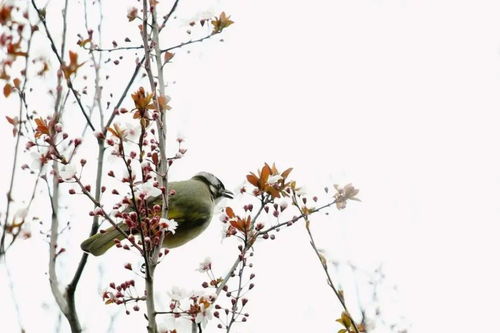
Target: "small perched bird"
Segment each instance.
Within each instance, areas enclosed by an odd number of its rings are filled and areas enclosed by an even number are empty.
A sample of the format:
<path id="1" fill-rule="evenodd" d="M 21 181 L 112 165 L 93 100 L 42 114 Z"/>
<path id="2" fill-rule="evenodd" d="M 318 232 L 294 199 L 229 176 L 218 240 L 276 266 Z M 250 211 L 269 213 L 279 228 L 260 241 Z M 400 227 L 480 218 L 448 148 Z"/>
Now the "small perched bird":
<path id="1" fill-rule="evenodd" d="M 212 217 L 214 208 L 220 199 L 224 197 L 229 198 L 233 198 L 233 193 L 225 189 L 223 183 L 216 177 L 212 174 L 207 172 L 201 172 L 188 180 L 168 183 L 168 187 L 173 194 L 169 196 L 169 201 L 168 218 L 174 220 L 178 223 L 175 233 L 166 233 L 162 246 L 169 248 L 174 248 L 182 245 L 198 236 L 206 229 L 210 222 Z M 115 244 L 114 240 L 117 239 L 121 240 L 125 237 L 114 227 L 106 229 L 104 233 L 98 233 L 85 240 L 81 245 L 82 250 L 90 253 L 96 256 L 102 255 Z M 152 204 L 161 204 L 161 195 L 151 200 Z M 119 224 L 121 229 L 128 233 L 128 226 L 124 223 Z"/>

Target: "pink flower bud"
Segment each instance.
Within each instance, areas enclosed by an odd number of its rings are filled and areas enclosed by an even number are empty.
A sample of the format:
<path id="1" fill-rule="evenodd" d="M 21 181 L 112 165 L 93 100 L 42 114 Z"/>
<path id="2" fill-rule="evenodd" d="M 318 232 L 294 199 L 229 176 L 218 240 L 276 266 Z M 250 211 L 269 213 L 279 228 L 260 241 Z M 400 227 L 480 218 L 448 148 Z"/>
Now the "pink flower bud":
<path id="1" fill-rule="evenodd" d="M 103 132 L 101 131 L 96 131 L 95 133 L 94 131 L 94 136 L 98 139 L 104 139 L 105 137 Z"/>

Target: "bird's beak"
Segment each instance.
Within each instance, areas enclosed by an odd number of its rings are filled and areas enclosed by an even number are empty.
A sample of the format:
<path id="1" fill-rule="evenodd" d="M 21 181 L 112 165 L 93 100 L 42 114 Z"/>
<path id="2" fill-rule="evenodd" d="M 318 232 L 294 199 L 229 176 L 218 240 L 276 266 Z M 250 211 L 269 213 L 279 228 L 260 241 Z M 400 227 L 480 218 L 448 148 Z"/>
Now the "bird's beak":
<path id="1" fill-rule="evenodd" d="M 233 199 L 233 193 L 231 191 L 225 190 L 224 190 L 221 195 L 224 197 L 231 199 Z"/>

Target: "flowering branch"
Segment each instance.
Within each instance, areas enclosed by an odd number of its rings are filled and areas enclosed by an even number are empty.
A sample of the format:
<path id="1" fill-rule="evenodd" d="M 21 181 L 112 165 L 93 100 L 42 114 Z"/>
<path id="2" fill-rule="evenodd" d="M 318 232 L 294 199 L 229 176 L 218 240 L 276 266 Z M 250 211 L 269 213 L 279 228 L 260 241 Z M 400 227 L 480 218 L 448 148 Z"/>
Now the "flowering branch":
<path id="1" fill-rule="evenodd" d="M 11 205 L 13 201 L 12 194 L 16 175 L 20 144 L 20 140 L 22 135 L 22 126 L 24 122 L 23 119 L 23 105 L 28 113 L 25 98 L 25 92 L 28 79 L 26 75 L 20 88 L 15 90 L 17 90 L 19 98 L 19 104 L 18 117 L 17 121 L 14 119 L 10 120 L 7 118 L 12 124 L 14 126 L 13 133 L 16 137 L 14 149 L 14 154 L 12 164 L 9 184 L 9 188 L 7 192 L 7 201 L 5 213 L 5 217 L 2 230 L 2 234 L 0 237 L 0 257 L 2 257 L 15 240 L 17 236 L 16 233 L 7 248 L 5 246 L 5 239 L 8 228 L 10 211 Z M 30 34 L 27 43 L 27 47 L 23 72 L 28 73 L 30 61 L 30 54 L 31 46 L 34 30 L 30 28 Z M 36 182 L 38 183 L 38 177 Z M 29 16 L 27 16 L 28 20 Z"/>

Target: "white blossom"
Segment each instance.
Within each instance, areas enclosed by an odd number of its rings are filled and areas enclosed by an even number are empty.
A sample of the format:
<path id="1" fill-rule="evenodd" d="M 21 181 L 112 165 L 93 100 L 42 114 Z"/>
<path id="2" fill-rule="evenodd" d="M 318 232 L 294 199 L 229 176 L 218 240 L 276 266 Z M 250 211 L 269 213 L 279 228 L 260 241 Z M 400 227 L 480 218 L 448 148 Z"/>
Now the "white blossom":
<path id="1" fill-rule="evenodd" d="M 145 198 L 153 197 L 157 197 L 161 195 L 162 194 L 161 190 L 157 187 L 153 186 L 153 181 L 149 181 L 139 186 L 138 191 L 140 193 L 141 193 L 145 194 Z"/>
<path id="2" fill-rule="evenodd" d="M 201 324 L 202 327 L 205 327 L 207 325 L 208 321 L 212 319 L 212 310 L 211 303 L 204 301 L 199 302 L 200 308 L 200 312 L 198 312 L 196 316 L 195 321 L 197 324 Z"/>
<path id="3" fill-rule="evenodd" d="M 334 187 L 336 189 L 337 193 L 335 194 L 336 204 L 337 209 L 344 209 L 346 206 L 347 200 L 351 200 L 360 201 L 356 196 L 359 192 L 359 189 L 354 188 L 353 184 L 348 184 L 343 187 L 338 186 L 340 185 L 335 184 Z"/>
<path id="4" fill-rule="evenodd" d="M 204 261 L 199 264 L 199 269 L 198 267 L 197 271 L 202 272 L 202 273 L 210 270 L 211 268 L 211 259 L 210 257 L 206 257 Z"/>
<path id="5" fill-rule="evenodd" d="M 278 174 L 274 175 L 270 175 L 267 181 L 267 182 L 269 185 L 273 185 L 275 184 L 282 179 L 282 176 Z"/>
<path id="6" fill-rule="evenodd" d="M 72 164 L 68 164 L 64 165 L 60 168 L 59 173 L 60 177 L 64 180 L 71 180 L 76 174 L 76 167 Z"/>
<path id="7" fill-rule="evenodd" d="M 44 154 L 45 153 L 40 153 L 36 151 L 32 151 L 29 156 L 31 161 L 30 166 L 31 169 L 34 170 L 40 170 L 43 168 L 44 164 L 42 164 L 42 158 Z"/>
<path id="8" fill-rule="evenodd" d="M 174 285 L 170 291 L 167 291 L 168 296 L 173 300 L 178 301 L 180 301 L 184 299 L 189 295 L 187 291 L 185 289 L 175 286 Z"/>
<path id="9" fill-rule="evenodd" d="M 162 218 L 160 220 L 160 224 L 165 230 L 170 232 L 173 234 L 174 234 L 177 228 L 178 224 L 174 219 L 170 219 Z"/>
<path id="10" fill-rule="evenodd" d="M 28 208 L 26 207 L 22 207 L 24 208 L 20 208 L 15 212 L 14 216 L 14 220 L 18 222 L 24 221 L 28 213 Z"/>

